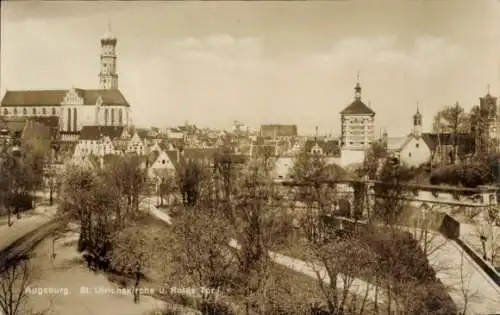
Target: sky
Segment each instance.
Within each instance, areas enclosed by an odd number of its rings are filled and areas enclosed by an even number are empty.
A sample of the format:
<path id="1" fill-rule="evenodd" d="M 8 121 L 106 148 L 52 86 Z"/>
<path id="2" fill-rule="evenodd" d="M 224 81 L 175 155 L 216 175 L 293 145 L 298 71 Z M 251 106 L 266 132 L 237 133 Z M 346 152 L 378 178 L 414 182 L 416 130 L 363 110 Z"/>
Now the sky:
<path id="1" fill-rule="evenodd" d="M 411 129 L 411 118 L 418 105 L 423 115 L 424 129 L 430 129 L 433 117 L 438 108 L 458 102 L 467 109 L 478 103 L 478 98 L 486 94 L 489 84 L 492 95 L 500 93 L 500 0 L 346 0 L 342 1 L 273 2 L 269 1 L 222 2 L 151 2 L 59 1 L 49 2 L 1 1 L 0 90 L 2 98 L 6 90 L 98 88 L 100 40 L 110 26 L 117 39 L 119 87 L 131 105 L 135 125 L 164 127 L 190 123 L 200 127 L 229 128 L 233 120 L 239 120 L 254 128 L 266 123 L 297 124 L 300 134 L 313 134 L 317 125 L 320 134 L 338 135 L 340 131 L 340 111 L 352 101 L 358 72 L 364 101 L 376 112 L 376 131 L 384 129 L 395 136 L 407 134 Z"/>

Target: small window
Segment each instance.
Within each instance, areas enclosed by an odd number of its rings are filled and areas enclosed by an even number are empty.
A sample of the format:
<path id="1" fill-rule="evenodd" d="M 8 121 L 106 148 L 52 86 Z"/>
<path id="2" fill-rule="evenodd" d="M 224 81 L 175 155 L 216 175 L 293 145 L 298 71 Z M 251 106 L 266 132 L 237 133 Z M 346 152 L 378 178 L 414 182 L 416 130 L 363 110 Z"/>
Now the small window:
<path id="1" fill-rule="evenodd" d="M 419 143 L 416 143 L 416 148 L 419 148 Z"/>
<path id="2" fill-rule="evenodd" d="M 56 109 L 54 108 L 52 108 L 52 115 L 56 115 Z"/>
<path id="3" fill-rule="evenodd" d="M 167 162 L 164 160 L 162 160 L 162 164 L 165 164 Z"/>
<path id="4" fill-rule="evenodd" d="M 36 108 L 33 108 L 32 110 L 32 114 L 35 115 L 37 114 Z"/>
<path id="5" fill-rule="evenodd" d="M 26 115 L 27 113 L 27 109 L 25 108 L 23 108 L 23 114 Z"/>
<path id="6" fill-rule="evenodd" d="M 408 156 L 411 157 L 411 152 L 409 152 Z"/>
<path id="7" fill-rule="evenodd" d="M 46 115 L 46 109 L 44 108 L 42 108 L 42 114 L 45 115 Z"/>
<path id="8" fill-rule="evenodd" d="M 9 113 L 8 114 L 8 109 L 6 108 L 4 108 L 3 112 L 6 117 Z"/>
<path id="9" fill-rule="evenodd" d="M 17 112 L 17 108 L 14 108 L 14 115 L 17 115 L 18 111 Z"/>

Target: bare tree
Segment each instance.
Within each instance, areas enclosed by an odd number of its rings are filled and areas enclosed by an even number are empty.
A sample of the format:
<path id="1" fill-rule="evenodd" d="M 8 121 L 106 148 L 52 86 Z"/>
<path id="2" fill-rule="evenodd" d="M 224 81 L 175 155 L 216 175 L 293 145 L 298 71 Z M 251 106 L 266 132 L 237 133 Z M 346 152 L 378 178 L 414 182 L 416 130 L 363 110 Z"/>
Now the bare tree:
<path id="1" fill-rule="evenodd" d="M 111 257 L 111 264 L 115 270 L 119 271 L 129 276 L 133 277 L 134 281 L 133 288 L 134 298 L 134 302 L 138 303 L 140 299 L 140 283 L 143 278 L 155 259 L 158 252 L 156 244 L 161 240 L 144 230 L 144 227 L 137 225 L 131 225 L 117 234 L 116 235 L 113 243 L 114 245 Z"/>
<path id="2" fill-rule="evenodd" d="M 34 279 L 34 270 L 30 265 L 28 258 L 22 258 L 13 262 L 3 270 L 0 275 L 0 309 L 4 315 L 19 315 L 24 314 L 28 311 L 27 304 L 29 297 L 29 288 Z"/>
<path id="3" fill-rule="evenodd" d="M 0 154 L 0 186 L 2 202 L 8 213 L 8 223 L 10 227 L 13 224 L 12 219 L 12 214 L 15 214 L 19 220 L 21 211 L 32 205 L 31 200 L 31 193 L 36 189 L 40 187 L 42 183 L 43 163 L 43 157 L 39 152 L 35 151 L 29 146 L 23 147 L 14 146 L 10 148 L 4 148 Z"/>
<path id="4" fill-rule="evenodd" d="M 141 198 L 147 191 L 148 186 L 146 181 L 147 175 L 145 170 L 138 156 L 133 155 L 129 156 L 116 156 L 112 162 L 105 166 L 101 174 L 112 187 L 118 190 L 119 197 L 122 206 L 116 208 L 117 223 L 123 227 L 125 216 L 136 214 L 139 212 L 139 206 L 141 202 Z"/>
<path id="5" fill-rule="evenodd" d="M 369 287 L 366 288 L 365 293 L 360 304 L 357 303 L 357 296 L 360 292 L 353 292 L 353 284 L 355 280 L 361 276 L 366 276 L 371 268 L 374 260 L 373 254 L 368 247 L 357 239 L 349 236 L 340 234 L 334 241 L 318 246 L 314 251 L 314 257 L 321 262 L 320 266 L 326 270 L 326 274 L 322 274 L 318 268 L 315 269 L 319 286 L 323 295 L 325 303 L 330 314 L 351 314 L 364 312 L 368 293 Z M 327 275 L 329 283 L 325 282 Z"/>

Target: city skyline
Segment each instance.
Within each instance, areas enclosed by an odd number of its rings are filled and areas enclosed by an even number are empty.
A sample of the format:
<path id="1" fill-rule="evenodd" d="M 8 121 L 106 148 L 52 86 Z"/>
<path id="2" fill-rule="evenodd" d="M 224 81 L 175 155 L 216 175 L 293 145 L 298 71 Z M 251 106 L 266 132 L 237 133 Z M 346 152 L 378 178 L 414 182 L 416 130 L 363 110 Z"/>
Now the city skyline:
<path id="1" fill-rule="evenodd" d="M 318 125 L 321 134 L 340 133 L 340 111 L 352 101 L 358 71 L 363 89 L 363 99 L 376 113 L 376 129 L 385 128 L 392 134 L 399 135 L 410 132 L 411 120 L 418 103 L 423 116 L 424 129 L 429 129 L 437 108 L 458 102 L 468 110 L 486 93 L 488 84 L 493 95 L 500 92 L 499 63 L 500 59 L 499 40 L 498 1 L 485 0 L 475 4 L 468 1 L 366 1 L 338 2 L 222 2 L 142 2 L 138 3 L 112 2 L 2 2 L 2 31 L 0 89 L 2 97 L 7 90 L 98 88 L 100 40 L 111 23 L 113 33 L 118 39 L 118 61 L 119 87 L 132 106 L 132 116 L 136 125 L 173 126 L 187 121 L 203 126 L 227 128 L 235 118 L 253 127 L 267 123 L 297 124 L 300 132 L 312 134 Z"/>

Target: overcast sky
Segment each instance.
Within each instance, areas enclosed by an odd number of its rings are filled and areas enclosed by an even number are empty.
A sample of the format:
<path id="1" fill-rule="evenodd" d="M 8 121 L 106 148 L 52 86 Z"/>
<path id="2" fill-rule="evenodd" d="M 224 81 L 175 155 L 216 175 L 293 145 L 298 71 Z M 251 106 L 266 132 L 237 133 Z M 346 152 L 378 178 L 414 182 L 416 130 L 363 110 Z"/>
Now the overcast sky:
<path id="1" fill-rule="evenodd" d="M 98 88 L 100 38 L 106 31 L 109 22 L 118 41 L 118 68 L 120 89 L 131 104 L 135 123 L 141 126 L 173 126 L 188 121 L 199 126 L 228 127 L 235 118 L 255 127 L 262 123 L 291 123 L 299 125 L 299 133 L 312 133 L 317 124 L 321 133 L 340 133 L 340 112 L 352 99 L 358 69 L 364 98 L 376 112 L 377 128 L 387 128 L 391 135 L 407 134 L 418 100 L 424 116 L 424 127 L 430 128 L 432 117 L 438 108 L 459 101 L 468 110 L 486 91 L 489 83 L 494 94 L 500 91 L 500 2 L 496 0 L 353 0 L 349 1 L 267 2 L 51 2 L 1 1 L 1 62 L 0 85 L 2 97 L 6 90 L 37 89 Z"/>

